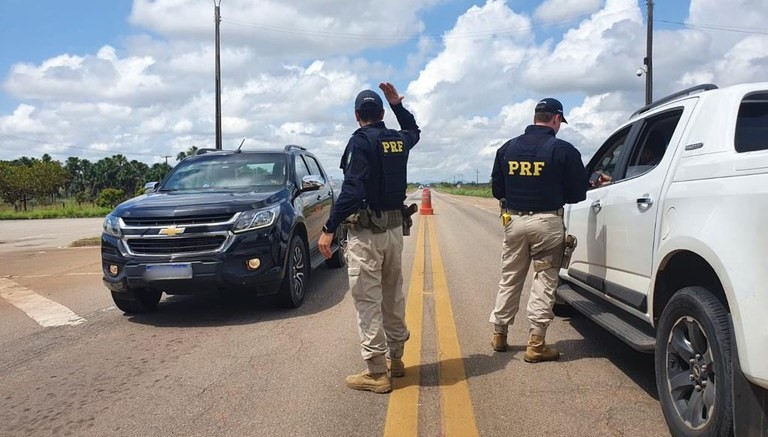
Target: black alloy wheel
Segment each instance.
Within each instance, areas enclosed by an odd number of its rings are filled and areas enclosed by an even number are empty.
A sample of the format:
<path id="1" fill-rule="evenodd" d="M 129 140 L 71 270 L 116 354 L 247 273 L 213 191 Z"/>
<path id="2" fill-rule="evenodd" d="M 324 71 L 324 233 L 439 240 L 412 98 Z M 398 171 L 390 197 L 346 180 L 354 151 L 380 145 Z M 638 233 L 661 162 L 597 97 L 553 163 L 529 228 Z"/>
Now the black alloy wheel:
<path id="1" fill-rule="evenodd" d="M 681 290 L 674 295 L 663 312 L 659 325 L 656 354 L 656 375 L 659 397 L 665 418 L 673 436 L 678 437 L 706 436 L 710 437 L 733 436 L 732 366 L 731 359 L 731 328 L 728 313 L 718 299 L 702 287 L 689 287 Z"/>
<path id="2" fill-rule="evenodd" d="M 298 236 L 294 236 L 291 240 L 288 255 L 287 270 L 281 286 L 279 297 L 279 303 L 284 306 L 290 308 L 298 308 L 304 301 L 309 274 L 309 263 L 306 246 L 302 238 Z"/>

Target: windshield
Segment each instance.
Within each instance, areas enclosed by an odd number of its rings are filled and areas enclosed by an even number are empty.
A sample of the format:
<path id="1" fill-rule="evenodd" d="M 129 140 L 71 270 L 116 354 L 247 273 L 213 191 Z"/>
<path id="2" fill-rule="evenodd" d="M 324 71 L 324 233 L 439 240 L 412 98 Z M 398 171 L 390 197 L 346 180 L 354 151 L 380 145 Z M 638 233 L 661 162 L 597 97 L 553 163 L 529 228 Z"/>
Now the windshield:
<path id="1" fill-rule="evenodd" d="M 160 188 L 160 191 L 195 191 L 199 190 L 228 191 L 262 191 L 273 190 L 284 186 L 286 178 L 285 163 L 285 155 L 280 153 L 239 153 L 231 155 L 216 155 L 202 156 L 182 161 L 174 170 Z"/>

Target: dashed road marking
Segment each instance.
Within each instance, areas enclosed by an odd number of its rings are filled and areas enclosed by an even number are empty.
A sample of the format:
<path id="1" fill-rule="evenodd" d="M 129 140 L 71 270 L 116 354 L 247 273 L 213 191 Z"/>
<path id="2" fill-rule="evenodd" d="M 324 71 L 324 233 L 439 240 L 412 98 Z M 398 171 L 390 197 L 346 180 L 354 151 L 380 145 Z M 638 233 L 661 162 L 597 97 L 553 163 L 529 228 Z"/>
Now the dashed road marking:
<path id="1" fill-rule="evenodd" d="M 31 318 L 40 325 L 44 327 L 67 326 L 71 326 L 83 324 L 86 320 L 75 313 L 65 306 L 40 295 L 27 288 L 20 285 L 6 278 L 0 278 L 0 296 L 9 303 L 24 312 Z"/>

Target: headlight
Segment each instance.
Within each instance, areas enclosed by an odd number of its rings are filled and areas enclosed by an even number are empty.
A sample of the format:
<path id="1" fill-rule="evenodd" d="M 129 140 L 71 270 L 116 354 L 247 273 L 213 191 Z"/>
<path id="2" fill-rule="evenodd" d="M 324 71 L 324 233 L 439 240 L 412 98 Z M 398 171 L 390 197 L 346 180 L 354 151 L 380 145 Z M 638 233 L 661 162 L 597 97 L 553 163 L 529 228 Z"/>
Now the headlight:
<path id="1" fill-rule="evenodd" d="M 247 211 L 241 213 L 234 227 L 234 233 L 257 229 L 268 227 L 274 224 L 279 216 L 280 210 L 280 205 L 275 206 L 263 209 Z"/>
<path id="2" fill-rule="evenodd" d="M 105 217 L 103 224 L 103 228 L 104 232 L 110 235 L 117 237 L 121 237 L 122 233 L 120 227 L 120 222 L 119 218 L 110 214 Z"/>

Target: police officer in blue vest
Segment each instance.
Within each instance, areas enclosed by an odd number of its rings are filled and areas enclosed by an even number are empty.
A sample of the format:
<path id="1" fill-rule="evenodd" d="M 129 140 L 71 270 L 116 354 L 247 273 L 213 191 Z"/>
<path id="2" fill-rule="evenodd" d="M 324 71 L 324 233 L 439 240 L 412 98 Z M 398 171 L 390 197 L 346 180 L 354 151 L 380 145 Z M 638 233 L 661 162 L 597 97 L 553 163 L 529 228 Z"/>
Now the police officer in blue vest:
<path id="1" fill-rule="evenodd" d="M 494 326 L 492 346 L 495 351 L 507 351 L 507 327 L 512 324 L 518 310 L 522 290 L 531 262 L 534 270 L 534 279 L 528 303 L 529 338 L 524 358 L 526 362 L 552 361 L 559 359 L 559 352 L 545 344 L 546 331 L 554 316 L 552 311 L 562 258 L 565 237 L 563 218 L 563 204 L 580 202 L 586 198 L 588 179 L 579 151 L 571 144 L 555 137 L 565 119 L 562 104 L 554 98 L 545 98 L 537 103 L 534 114 L 534 124 L 527 127 L 524 134 L 507 142 L 498 149 L 492 172 L 492 190 L 494 197 L 501 201 L 504 236 L 502 259 L 502 271 L 495 307 L 489 319 Z"/>
<path id="2" fill-rule="evenodd" d="M 344 173 L 342 188 L 318 243 L 320 250 L 327 259 L 331 256 L 330 246 L 336 229 L 346 221 L 348 233 L 347 259 L 350 289 L 358 314 L 358 329 L 362 350 L 362 356 L 367 366 L 361 373 L 348 376 L 345 383 L 349 388 L 382 393 L 391 391 L 390 377 L 402 377 L 405 371 L 402 359 L 404 344 L 410 335 L 405 323 L 405 300 L 402 288 L 403 213 L 407 181 L 406 171 L 409 153 L 419 140 L 420 132 L 413 116 L 402 104 L 403 98 L 391 83 L 380 83 L 380 87 L 401 128 L 399 131 L 387 128 L 383 121 L 384 111 L 381 97 L 372 90 L 361 91 L 355 101 L 355 115 L 360 128 L 354 132 L 342 157 L 341 167 Z"/>

